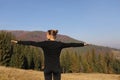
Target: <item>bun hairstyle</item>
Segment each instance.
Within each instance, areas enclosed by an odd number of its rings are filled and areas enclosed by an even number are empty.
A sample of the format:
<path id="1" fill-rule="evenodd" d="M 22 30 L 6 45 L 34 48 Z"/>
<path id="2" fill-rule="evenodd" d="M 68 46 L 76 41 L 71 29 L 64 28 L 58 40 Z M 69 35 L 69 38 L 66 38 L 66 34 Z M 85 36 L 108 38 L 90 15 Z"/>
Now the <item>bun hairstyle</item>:
<path id="1" fill-rule="evenodd" d="M 51 35 L 56 36 L 58 32 L 58 30 L 48 30 L 48 34 Z"/>

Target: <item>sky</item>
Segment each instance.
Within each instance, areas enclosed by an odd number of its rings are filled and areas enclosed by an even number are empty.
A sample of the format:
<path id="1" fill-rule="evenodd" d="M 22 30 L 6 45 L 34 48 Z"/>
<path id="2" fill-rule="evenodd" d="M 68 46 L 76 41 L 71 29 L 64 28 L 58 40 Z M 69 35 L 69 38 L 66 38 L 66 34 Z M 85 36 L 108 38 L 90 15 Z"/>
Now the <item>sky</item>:
<path id="1" fill-rule="evenodd" d="M 120 0 L 0 0 L 0 30 L 16 30 L 35 31 L 46 31 L 50 29 L 55 29 L 59 30 L 59 34 L 67 35 L 78 40 L 81 40 L 86 42 L 86 43 L 104 46 L 107 46 L 120 49 Z"/>

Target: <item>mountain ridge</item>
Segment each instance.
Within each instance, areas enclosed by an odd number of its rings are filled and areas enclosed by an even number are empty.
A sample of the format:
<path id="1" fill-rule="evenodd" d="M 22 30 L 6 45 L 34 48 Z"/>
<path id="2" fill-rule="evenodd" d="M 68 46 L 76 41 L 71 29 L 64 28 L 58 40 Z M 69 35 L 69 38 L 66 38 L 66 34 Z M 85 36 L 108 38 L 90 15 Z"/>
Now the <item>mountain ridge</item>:
<path id="1" fill-rule="evenodd" d="M 17 30 L 15 31 L 11 30 L 11 32 L 10 30 L 7 32 L 10 32 L 19 40 L 25 40 L 38 41 L 42 41 L 47 40 L 46 36 L 46 32 L 42 31 L 25 31 L 19 30 L 21 31 Z M 58 34 L 56 40 L 57 41 L 70 42 L 82 42 L 84 41 L 77 40 L 73 38 L 66 35 Z"/>
<path id="2" fill-rule="evenodd" d="M 43 41 L 47 40 L 46 36 L 46 32 L 44 31 L 39 31 L 35 30 L 37 31 L 33 31 L 19 30 L 0 30 L 1 31 L 5 31 L 10 32 L 15 36 L 17 40 L 24 40 L 29 41 L 27 40 L 32 41 Z M 74 43 L 76 43 L 85 42 L 83 41 L 78 40 L 66 35 L 60 34 L 58 34 L 57 37 L 56 41 L 60 41 L 68 43 L 73 42 Z M 111 49 L 120 51 L 120 49 L 115 48 L 107 46 L 97 45 L 92 44 L 90 45 L 102 47 L 106 47 Z"/>

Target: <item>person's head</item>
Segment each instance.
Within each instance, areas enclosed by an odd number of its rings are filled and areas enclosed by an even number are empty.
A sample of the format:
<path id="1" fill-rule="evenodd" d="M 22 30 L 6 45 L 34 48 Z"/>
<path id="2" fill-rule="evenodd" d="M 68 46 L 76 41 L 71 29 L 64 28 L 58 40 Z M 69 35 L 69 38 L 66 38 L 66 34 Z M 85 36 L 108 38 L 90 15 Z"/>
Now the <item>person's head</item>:
<path id="1" fill-rule="evenodd" d="M 58 30 L 48 30 L 47 33 L 47 39 L 50 40 L 55 40 L 58 32 Z"/>

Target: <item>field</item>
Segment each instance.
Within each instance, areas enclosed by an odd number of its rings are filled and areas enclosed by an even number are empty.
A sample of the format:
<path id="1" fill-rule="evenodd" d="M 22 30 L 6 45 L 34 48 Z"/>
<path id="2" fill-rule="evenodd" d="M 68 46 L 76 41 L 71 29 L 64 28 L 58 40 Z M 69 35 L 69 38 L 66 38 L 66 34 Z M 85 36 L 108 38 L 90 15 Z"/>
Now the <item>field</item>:
<path id="1" fill-rule="evenodd" d="M 44 80 L 44 77 L 43 72 L 32 70 L 25 70 L 13 68 L 9 68 L 3 67 L 1 65 L 0 70 L 0 80 Z M 71 73 L 67 74 L 62 74 L 62 80 L 120 80 L 120 75 L 112 74 L 107 74 L 93 73 Z"/>

